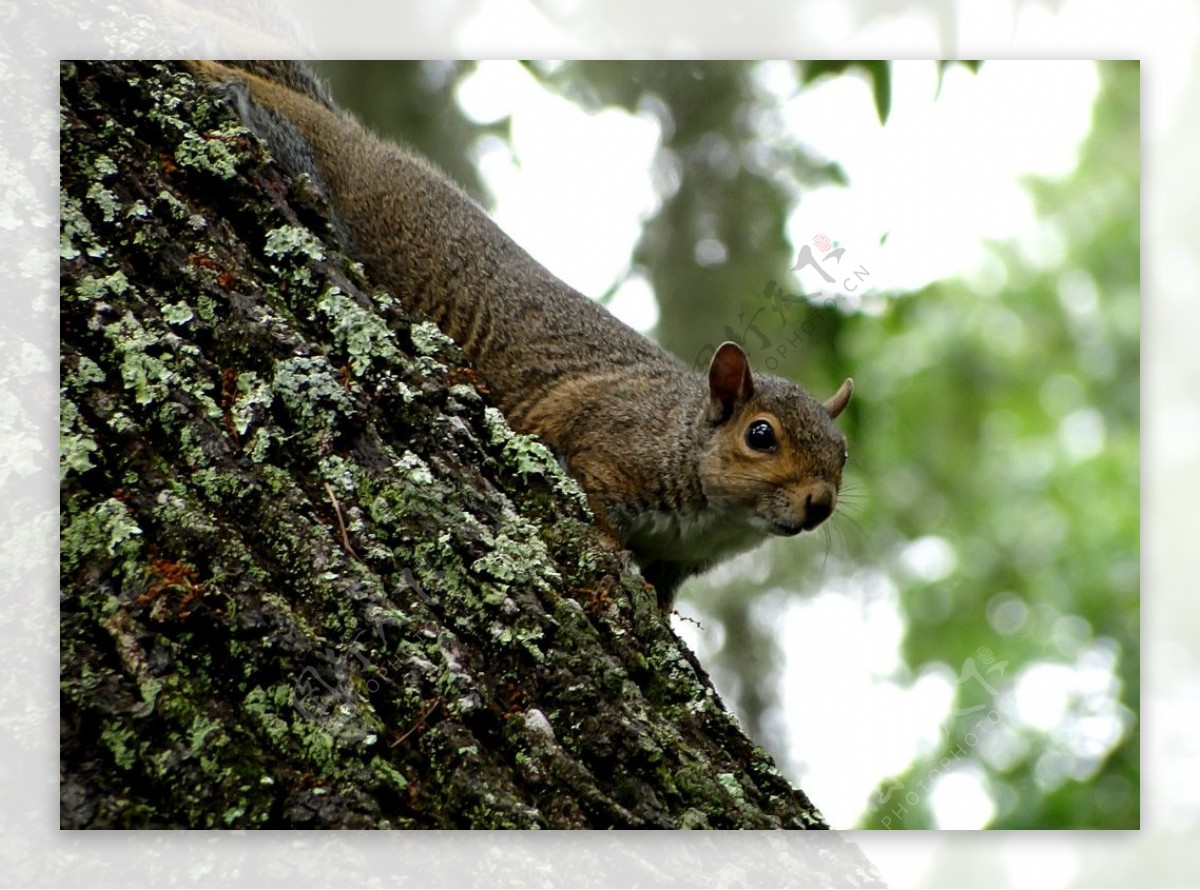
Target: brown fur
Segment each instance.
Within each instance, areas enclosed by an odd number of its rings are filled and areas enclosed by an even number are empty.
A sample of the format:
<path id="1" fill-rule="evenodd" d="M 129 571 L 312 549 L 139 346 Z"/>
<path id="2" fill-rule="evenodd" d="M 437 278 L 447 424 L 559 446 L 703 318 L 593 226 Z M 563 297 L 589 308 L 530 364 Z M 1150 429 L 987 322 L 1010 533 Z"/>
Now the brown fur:
<path id="1" fill-rule="evenodd" d="M 307 69 L 288 63 L 200 63 L 191 67 L 204 78 L 230 86 L 247 121 L 292 172 L 309 172 L 326 192 L 358 255 L 406 304 L 429 315 L 465 350 L 502 412 L 516 431 L 538 435 L 560 454 L 587 493 L 600 524 L 631 550 L 667 608 L 683 579 L 771 534 L 794 534 L 819 524 L 835 506 L 845 454 L 845 439 L 832 422 L 849 398 L 849 383 L 822 407 L 797 385 L 767 375 L 751 376 L 743 350 L 729 342 L 718 349 L 707 377 L 694 372 L 584 296 L 559 281 L 505 235 L 470 198 L 424 160 L 371 134 L 335 105 Z M 772 451 L 755 450 L 746 443 L 747 429 L 758 419 L 769 422 L 778 444 Z"/>

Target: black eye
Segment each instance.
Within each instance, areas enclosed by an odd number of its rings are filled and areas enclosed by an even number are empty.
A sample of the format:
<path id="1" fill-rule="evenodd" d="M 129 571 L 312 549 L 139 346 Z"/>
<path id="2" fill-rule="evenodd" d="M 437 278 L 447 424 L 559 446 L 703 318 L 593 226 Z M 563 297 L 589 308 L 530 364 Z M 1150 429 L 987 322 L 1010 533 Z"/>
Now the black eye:
<path id="1" fill-rule="evenodd" d="M 777 445 L 775 434 L 770 424 L 764 420 L 756 420 L 749 425 L 746 432 L 745 439 L 748 446 L 753 450 L 767 452 L 774 451 Z"/>
<path id="2" fill-rule="evenodd" d="M 847 464 L 849 459 L 849 455 L 848 450 L 844 450 L 842 457 L 842 465 L 844 468 Z"/>

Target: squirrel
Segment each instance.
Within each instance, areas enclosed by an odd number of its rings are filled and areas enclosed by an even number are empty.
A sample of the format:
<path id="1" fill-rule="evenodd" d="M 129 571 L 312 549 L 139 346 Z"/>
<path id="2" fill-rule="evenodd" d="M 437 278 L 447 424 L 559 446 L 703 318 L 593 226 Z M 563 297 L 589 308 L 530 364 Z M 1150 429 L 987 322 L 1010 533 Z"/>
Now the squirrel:
<path id="1" fill-rule="evenodd" d="M 323 83 L 300 62 L 188 62 L 191 72 L 233 99 L 243 120 L 289 174 L 307 173 L 327 198 L 355 256 L 408 307 L 433 319 L 463 350 L 513 430 L 542 438 L 581 486 L 603 534 L 630 552 L 666 612 L 684 580 L 774 535 L 791 536 L 817 527 L 833 513 L 848 455 L 846 438 L 833 422 L 848 405 L 854 386 L 850 378 L 823 404 L 791 381 L 751 372 L 746 354 L 734 341 L 716 347 L 706 374 L 696 372 L 550 273 L 507 236 L 469 196 L 424 158 L 374 135 L 335 103 Z"/>

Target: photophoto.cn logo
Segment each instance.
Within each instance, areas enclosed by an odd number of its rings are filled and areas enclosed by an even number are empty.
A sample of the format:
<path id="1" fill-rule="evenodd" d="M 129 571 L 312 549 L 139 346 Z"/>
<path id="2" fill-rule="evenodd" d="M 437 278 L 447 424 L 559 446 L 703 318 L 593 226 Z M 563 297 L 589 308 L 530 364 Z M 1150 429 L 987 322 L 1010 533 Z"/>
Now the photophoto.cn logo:
<path id="1" fill-rule="evenodd" d="M 793 272 L 811 265 L 830 287 L 811 292 L 787 293 L 776 279 L 769 279 L 755 301 L 743 302 L 737 316 L 737 325 L 724 325 L 724 339 L 738 343 L 747 353 L 759 357 L 768 371 L 775 372 L 793 351 L 808 347 L 813 340 L 830 331 L 828 313 L 837 310 L 846 296 L 860 290 L 872 273 L 861 262 L 855 269 L 841 263 L 847 250 L 821 232 L 800 249 Z M 706 367 L 716 348 L 711 341 L 700 346 L 692 362 L 693 369 L 700 370 Z M 787 328 L 781 338 L 779 331 L 761 328 L 756 320 L 768 309 L 773 309 L 779 320 L 779 327 Z M 828 269 L 833 269 L 841 278 L 841 283 Z M 813 252 L 814 245 L 821 257 Z"/>
<path id="2" fill-rule="evenodd" d="M 828 285 L 838 285 L 837 279 L 827 271 L 823 264 L 832 261 L 839 266 L 847 249 L 841 246 L 835 247 L 832 241 L 825 235 L 819 233 L 813 237 L 812 242 L 823 255 L 819 261 L 813 251 L 812 246 L 805 244 L 800 250 L 795 264 L 790 271 L 798 271 L 807 266 L 816 270 Z M 840 291 L 847 293 L 852 293 L 858 290 L 860 286 L 871 275 L 865 265 L 860 264 L 857 268 L 847 270 L 846 276 L 840 283 Z M 817 293 L 806 297 L 819 296 L 821 292 Z"/>

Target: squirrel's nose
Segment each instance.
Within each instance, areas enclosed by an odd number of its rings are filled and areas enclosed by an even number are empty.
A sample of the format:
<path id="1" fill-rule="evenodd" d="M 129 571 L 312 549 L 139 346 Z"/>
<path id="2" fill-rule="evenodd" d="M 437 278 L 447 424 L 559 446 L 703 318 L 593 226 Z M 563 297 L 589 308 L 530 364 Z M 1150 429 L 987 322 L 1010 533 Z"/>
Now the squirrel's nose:
<path id="1" fill-rule="evenodd" d="M 830 516 L 833 510 L 835 500 L 833 491 L 824 485 L 806 494 L 805 507 L 805 519 L 802 526 L 806 530 L 810 530 L 818 526 Z"/>

